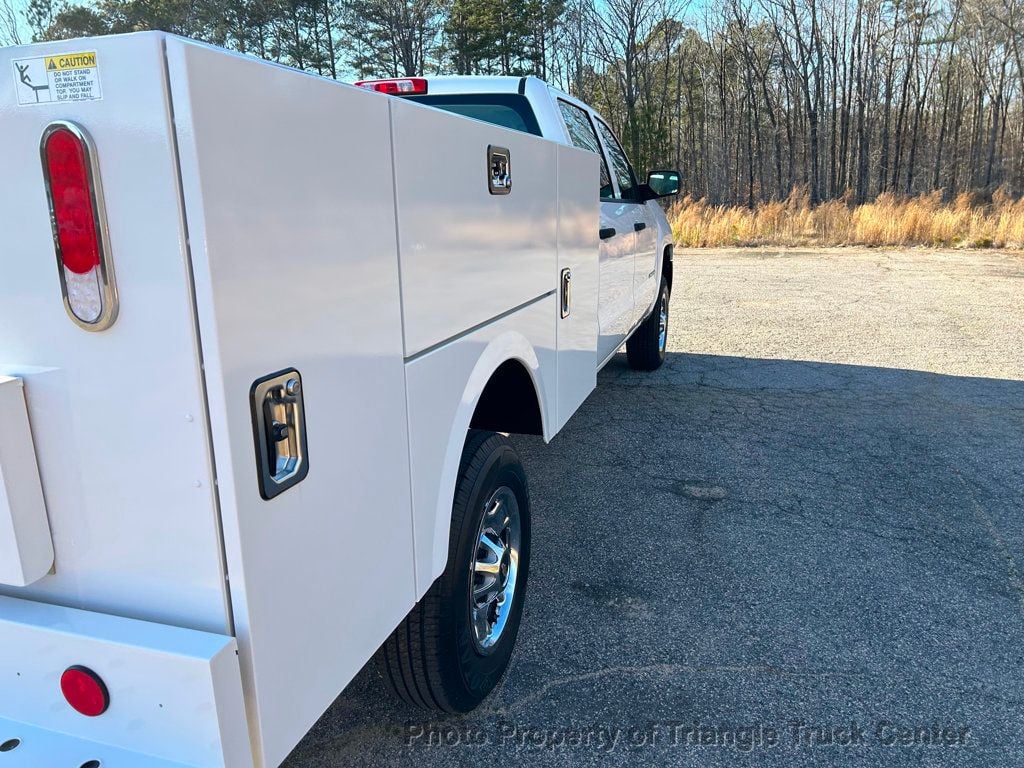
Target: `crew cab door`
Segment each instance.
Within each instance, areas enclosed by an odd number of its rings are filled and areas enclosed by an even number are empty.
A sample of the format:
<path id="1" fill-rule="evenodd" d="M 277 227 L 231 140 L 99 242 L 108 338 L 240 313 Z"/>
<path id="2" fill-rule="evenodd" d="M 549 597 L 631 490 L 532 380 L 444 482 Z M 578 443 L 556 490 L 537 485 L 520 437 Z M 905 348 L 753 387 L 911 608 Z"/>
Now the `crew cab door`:
<path id="1" fill-rule="evenodd" d="M 649 202 L 638 206 L 638 216 L 642 218 L 635 224 L 636 234 L 634 269 L 634 298 L 633 327 L 641 322 L 652 307 L 660 287 L 661 276 L 658 272 L 658 235 L 657 222 L 651 206 L 657 204 Z"/>
<path id="2" fill-rule="evenodd" d="M 633 276 L 631 282 L 632 300 L 624 335 L 642 320 L 653 303 L 657 288 L 656 282 L 657 250 L 657 229 L 654 217 L 639 193 L 639 185 L 629 161 L 613 131 L 598 117 L 596 123 L 617 187 L 616 203 L 622 225 L 633 231 Z M 611 204 L 602 202 L 602 207 Z"/>
<path id="3" fill-rule="evenodd" d="M 570 140 L 575 147 L 593 152 L 600 157 L 600 230 L 597 365 L 601 365 L 623 342 L 630 329 L 634 311 L 634 282 L 637 223 L 637 206 L 621 198 L 619 190 L 611 176 L 594 121 L 584 108 L 559 97 L 557 103 Z"/>
<path id="4" fill-rule="evenodd" d="M 630 329 L 634 305 L 633 285 L 635 268 L 636 220 L 634 206 L 612 199 L 607 201 L 602 194 L 600 224 L 599 274 L 600 278 L 598 319 L 599 325 L 597 360 L 599 366 L 624 342 Z M 611 186 L 602 184 L 602 192 Z"/>

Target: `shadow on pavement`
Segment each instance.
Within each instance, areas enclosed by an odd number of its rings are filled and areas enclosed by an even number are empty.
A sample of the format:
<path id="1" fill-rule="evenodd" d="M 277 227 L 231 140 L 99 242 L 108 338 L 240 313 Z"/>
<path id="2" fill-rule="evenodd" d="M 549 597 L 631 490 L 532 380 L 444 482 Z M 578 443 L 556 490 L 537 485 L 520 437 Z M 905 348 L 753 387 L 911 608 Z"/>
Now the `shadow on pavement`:
<path id="1" fill-rule="evenodd" d="M 1024 763 L 1020 732 L 1024 690 L 1024 382 L 811 362 L 671 354 L 662 369 L 650 375 L 632 372 L 621 355 L 602 372 L 596 392 L 553 443 L 517 438 L 530 480 L 534 519 L 533 565 L 526 614 L 511 672 L 481 710 L 464 717 L 436 716 L 407 708 L 389 697 L 371 665 L 362 672 L 294 753 L 287 766 L 523 764 L 538 765 L 1018 765 Z"/>

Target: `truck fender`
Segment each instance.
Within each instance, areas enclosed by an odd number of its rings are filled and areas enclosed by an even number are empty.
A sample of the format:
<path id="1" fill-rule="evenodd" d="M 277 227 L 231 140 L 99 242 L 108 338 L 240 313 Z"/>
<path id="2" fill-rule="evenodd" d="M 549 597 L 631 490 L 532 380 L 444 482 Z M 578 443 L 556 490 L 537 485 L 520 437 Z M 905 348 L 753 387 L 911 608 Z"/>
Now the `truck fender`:
<path id="1" fill-rule="evenodd" d="M 658 231 L 657 242 L 658 253 L 656 267 L 658 274 L 666 277 L 671 286 L 672 279 L 674 236 L 670 225 L 663 212 L 657 216 L 657 227 Z"/>
<path id="2" fill-rule="evenodd" d="M 554 396 L 556 381 L 547 382 L 535 349 L 525 336 L 517 331 L 507 330 L 490 340 L 481 353 L 466 382 L 447 440 L 435 512 L 428 580 L 417 589 L 421 595 L 444 570 L 447 562 L 452 507 L 462 452 L 475 410 L 486 387 L 500 366 L 510 361 L 516 361 L 525 368 L 530 377 L 539 408 L 545 441 L 550 440 L 549 395 Z"/>

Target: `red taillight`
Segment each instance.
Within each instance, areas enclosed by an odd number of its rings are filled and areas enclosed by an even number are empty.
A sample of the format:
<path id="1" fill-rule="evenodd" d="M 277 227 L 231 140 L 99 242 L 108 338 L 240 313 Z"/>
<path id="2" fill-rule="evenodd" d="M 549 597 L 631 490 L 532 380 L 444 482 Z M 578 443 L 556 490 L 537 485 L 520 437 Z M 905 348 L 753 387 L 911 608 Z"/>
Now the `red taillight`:
<path id="1" fill-rule="evenodd" d="M 96 218 L 90 185 L 87 152 L 83 142 L 66 127 L 59 127 L 47 136 L 44 148 L 53 205 L 53 215 L 59 247 L 59 253 L 63 266 L 77 274 L 85 274 L 100 265 L 100 257 Z"/>
<path id="2" fill-rule="evenodd" d="M 428 92 L 427 80 L 423 78 L 403 78 L 399 79 L 368 80 L 355 82 L 354 85 L 364 88 L 392 95 L 422 95 Z"/>
<path id="3" fill-rule="evenodd" d="M 112 325 L 117 313 L 117 299 L 109 257 L 105 250 L 102 202 L 97 175 L 92 144 L 84 130 L 70 122 L 58 121 L 47 127 L 40 142 L 44 176 L 49 200 L 53 239 L 57 257 L 60 281 L 66 310 L 78 325 L 88 330 L 102 330 Z"/>
<path id="4" fill-rule="evenodd" d="M 89 669 L 81 666 L 71 666 L 61 675 L 60 685 L 62 694 L 70 706 L 82 715 L 93 717 L 101 715 L 108 709 L 110 701 L 107 689 L 101 678 Z"/>

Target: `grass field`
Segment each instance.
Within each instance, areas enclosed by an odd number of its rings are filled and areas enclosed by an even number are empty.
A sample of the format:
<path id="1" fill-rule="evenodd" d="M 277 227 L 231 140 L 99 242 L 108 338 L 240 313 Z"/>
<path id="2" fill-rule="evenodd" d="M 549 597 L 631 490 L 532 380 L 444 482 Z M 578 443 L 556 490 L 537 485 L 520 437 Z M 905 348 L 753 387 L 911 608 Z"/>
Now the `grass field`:
<path id="1" fill-rule="evenodd" d="M 841 200 L 811 206 L 806 192 L 795 190 L 786 201 L 759 204 L 753 208 L 742 206 L 717 206 L 687 197 L 669 209 L 668 214 L 678 244 L 683 247 L 773 246 L 800 247 L 867 246 L 1024 249 L 1024 201 L 997 190 L 989 199 L 965 192 L 950 203 L 943 202 L 941 191 L 904 200 L 885 193 L 875 201 L 857 206 Z"/>

